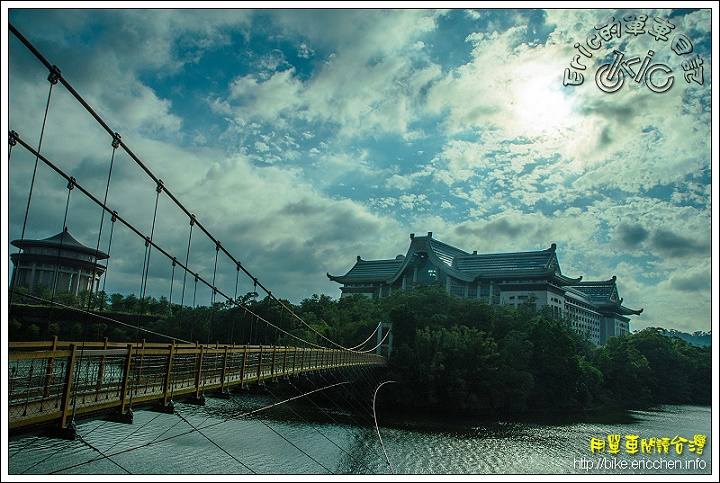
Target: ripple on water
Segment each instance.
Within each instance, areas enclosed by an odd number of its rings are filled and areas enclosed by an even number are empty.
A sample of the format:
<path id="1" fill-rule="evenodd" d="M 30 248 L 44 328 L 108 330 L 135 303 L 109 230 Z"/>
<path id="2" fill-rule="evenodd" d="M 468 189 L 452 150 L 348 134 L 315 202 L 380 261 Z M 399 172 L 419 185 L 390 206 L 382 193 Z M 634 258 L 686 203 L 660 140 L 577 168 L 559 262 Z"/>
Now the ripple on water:
<path id="1" fill-rule="evenodd" d="M 391 472 L 374 426 L 369 423 L 362 426 L 340 423 L 319 413 L 312 423 L 297 417 L 285 419 L 260 413 L 253 417 L 243 416 L 243 412 L 268 402 L 250 398 L 243 402 L 244 408 L 236 403 L 209 398 L 205 407 L 177 404 L 177 415 L 136 410 L 134 424 L 127 424 L 96 420 L 78 422 L 78 433 L 83 440 L 68 441 L 36 436 L 13 438 L 8 443 L 8 466 L 10 474 L 40 474 L 54 472 L 61 474 L 301 474 L 387 474 Z M 414 422 L 412 430 L 401 426 L 379 428 L 392 469 L 399 474 L 581 474 L 586 473 L 576 465 L 580 457 L 606 457 L 590 454 L 589 445 L 590 438 L 606 438 L 610 433 L 635 434 L 644 437 L 707 434 L 707 444 L 701 458 L 708 463 L 702 471 L 678 471 L 674 473 L 710 474 L 711 408 L 687 406 L 668 406 L 659 411 L 635 411 L 607 421 L 597 418 L 571 423 L 490 422 L 448 426 L 448 430 L 439 430 L 441 423 L 431 422 L 425 430 L 421 421 Z M 664 475 L 669 471 L 636 471 Z M 627 455 L 617 455 L 629 462 L 633 459 Z"/>

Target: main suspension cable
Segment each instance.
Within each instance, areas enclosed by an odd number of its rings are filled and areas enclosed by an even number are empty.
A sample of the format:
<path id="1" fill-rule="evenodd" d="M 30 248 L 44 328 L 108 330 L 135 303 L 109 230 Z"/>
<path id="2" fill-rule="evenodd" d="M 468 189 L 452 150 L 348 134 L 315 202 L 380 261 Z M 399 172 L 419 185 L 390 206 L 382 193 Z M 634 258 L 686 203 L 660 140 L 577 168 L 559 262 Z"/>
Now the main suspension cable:
<path id="1" fill-rule="evenodd" d="M 116 134 L 78 93 L 62 75 L 61 71 L 56 66 L 52 66 L 36 48 L 10 23 L 9 30 L 53 73 L 57 76 L 57 81 L 63 84 L 67 89 L 111 136 L 115 136 Z M 205 228 L 169 190 L 165 189 L 167 196 L 184 212 L 192 219 L 205 234 L 214 243 L 253 280 L 258 281 L 232 254 L 218 244 L 218 240 Z M 257 286 L 264 290 L 269 298 L 275 300 L 282 308 L 286 310 L 296 319 L 322 340 L 326 341 L 330 344 L 344 350 L 352 351 L 353 350 L 343 346 L 330 339 L 306 322 L 282 301 L 276 297 L 261 283 L 257 281 Z M 162 183 L 117 135 L 116 141 L 145 173 L 159 185 Z M 155 247 L 154 243 L 151 242 L 148 248 Z M 186 265 L 184 270 L 189 270 Z M 211 284 L 210 288 L 215 289 Z"/>

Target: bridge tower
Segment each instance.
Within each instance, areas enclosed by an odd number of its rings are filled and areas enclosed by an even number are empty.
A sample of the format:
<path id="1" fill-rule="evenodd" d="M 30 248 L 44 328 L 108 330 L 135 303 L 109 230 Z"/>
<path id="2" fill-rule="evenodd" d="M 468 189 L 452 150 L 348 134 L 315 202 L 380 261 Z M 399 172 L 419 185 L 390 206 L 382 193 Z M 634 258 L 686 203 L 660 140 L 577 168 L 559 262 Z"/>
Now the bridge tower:
<path id="1" fill-rule="evenodd" d="M 378 330 L 376 354 L 381 355 L 389 359 L 391 353 L 393 336 L 392 331 L 392 323 L 381 323 L 380 329 Z M 384 337 L 387 335 L 387 338 Z"/>

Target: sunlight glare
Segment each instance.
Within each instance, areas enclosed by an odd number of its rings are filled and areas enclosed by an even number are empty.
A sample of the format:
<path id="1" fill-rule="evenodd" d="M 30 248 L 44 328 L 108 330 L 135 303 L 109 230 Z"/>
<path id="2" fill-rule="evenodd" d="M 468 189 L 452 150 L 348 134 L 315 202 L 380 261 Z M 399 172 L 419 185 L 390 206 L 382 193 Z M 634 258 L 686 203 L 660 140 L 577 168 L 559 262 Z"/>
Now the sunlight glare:
<path id="1" fill-rule="evenodd" d="M 568 128 L 573 121 L 573 111 L 571 102 L 562 91 L 563 85 L 553 86 L 547 83 L 533 82 L 520 87 L 515 94 L 516 103 L 515 108 L 515 121 L 520 129 L 521 133 L 529 137 L 546 136 L 556 137 L 560 135 Z"/>
<path id="2" fill-rule="evenodd" d="M 573 97 L 569 95 L 556 72 L 541 62 L 536 61 L 519 65 L 513 74 L 513 80 L 509 85 L 510 89 L 511 131 L 518 136 L 524 136 L 532 139 L 540 137 L 549 137 L 553 138 L 562 137 L 568 130 L 572 130 L 573 124 L 581 121 L 573 108 Z"/>

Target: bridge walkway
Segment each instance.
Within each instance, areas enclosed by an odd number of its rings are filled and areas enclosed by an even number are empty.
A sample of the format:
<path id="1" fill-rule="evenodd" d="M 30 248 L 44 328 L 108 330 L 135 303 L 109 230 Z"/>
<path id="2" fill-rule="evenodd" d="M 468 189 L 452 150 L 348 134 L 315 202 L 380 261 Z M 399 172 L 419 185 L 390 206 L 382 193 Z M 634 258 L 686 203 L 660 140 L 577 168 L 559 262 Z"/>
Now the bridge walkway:
<path id="1" fill-rule="evenodd" d="M 133 417 L 130 407 L 153 404 L 172 412 L 172 400 L 184 399 L 201 404 L 205 393 L 227 394 L 232 388 L 313 372 L 361 366 L 383 366 L 387 359 L 377 354 L 325 348 L 304 348 L 288 346 L 196 344 L 123 344 L 105 342 L 61 342 L 55 340 L 42 343 L 10 343 L 8 389 L 8 416 L 10 433 L 24 432 L 35 426 L 54 426 L 64 430 L 74 419 L 105 413 L 115 414 L 120 420 Z"/>

